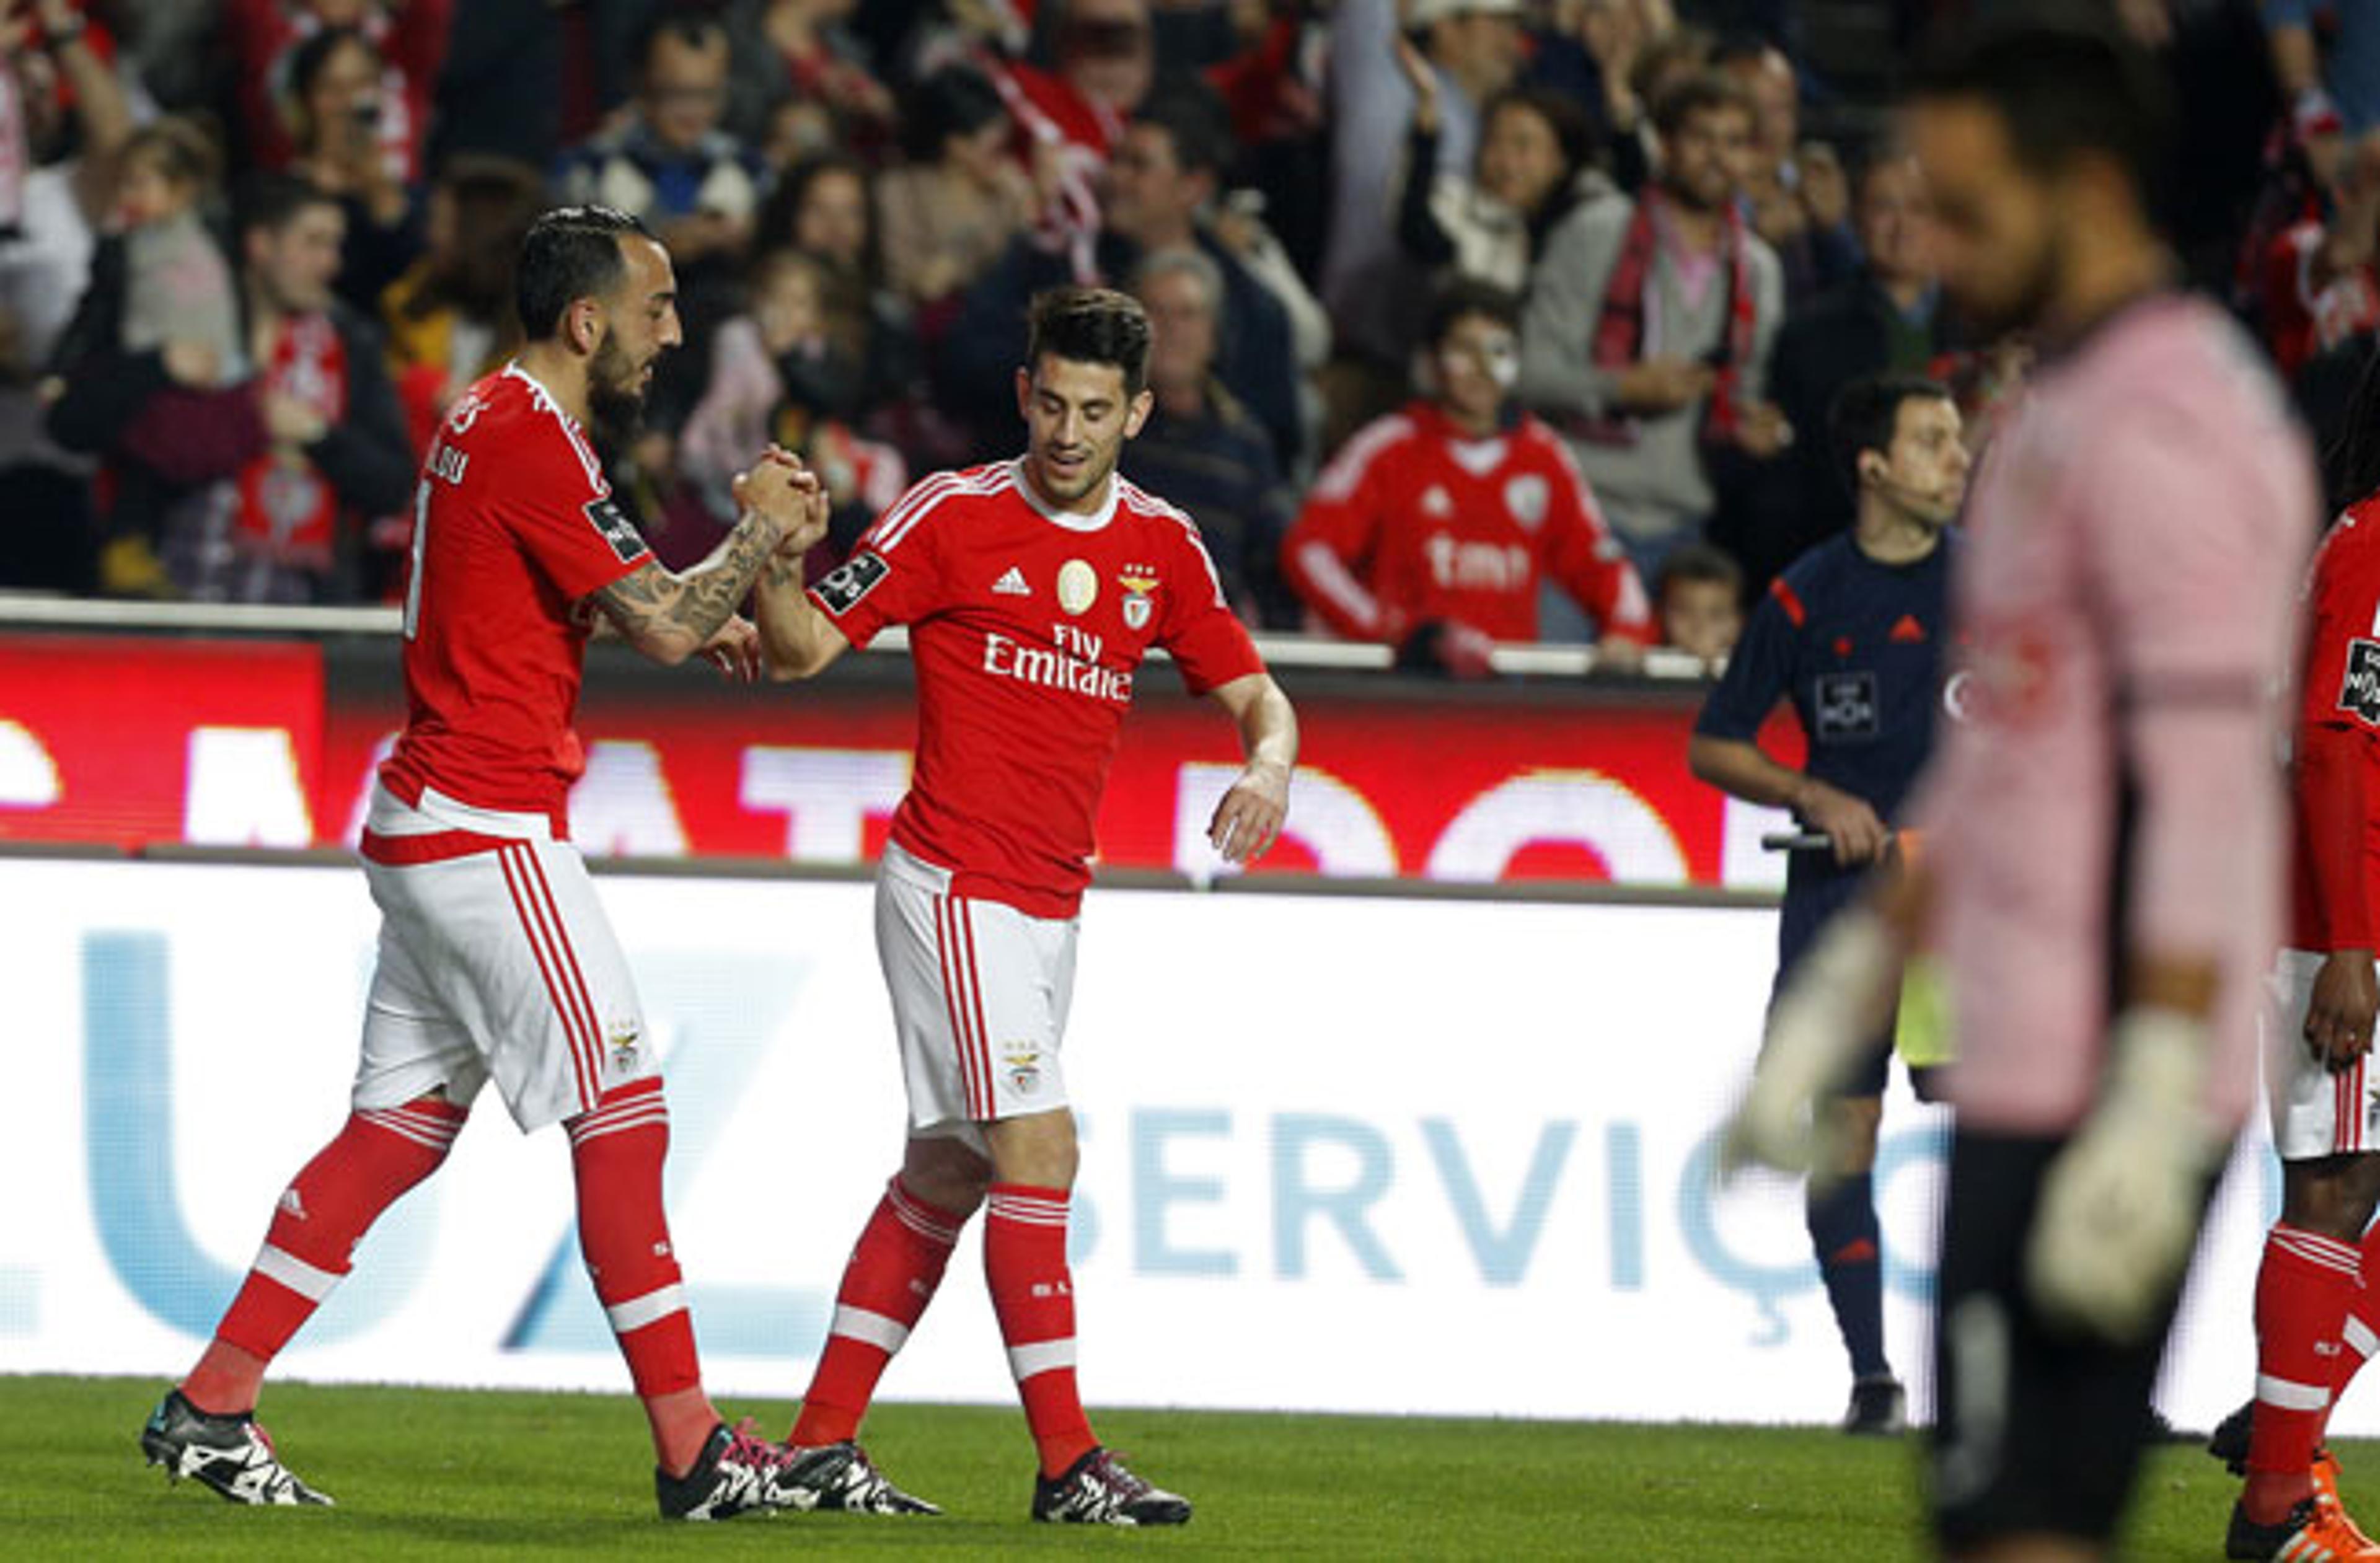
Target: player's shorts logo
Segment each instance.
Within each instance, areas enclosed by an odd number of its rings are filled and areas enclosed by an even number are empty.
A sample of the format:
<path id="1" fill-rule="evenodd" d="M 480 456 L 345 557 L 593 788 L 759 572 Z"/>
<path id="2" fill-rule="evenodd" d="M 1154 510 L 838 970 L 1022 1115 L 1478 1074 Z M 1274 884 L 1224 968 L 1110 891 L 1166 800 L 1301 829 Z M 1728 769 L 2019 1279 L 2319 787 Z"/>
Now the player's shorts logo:
<path id="1" fill-rule="evenodd" d="M 830 612 L 840 615 L 850 611 L 889 575 L 890 564 L 875 551 L 863 549 L 821 579 L 813 590 Z"/>
<path id="2" fill-rule="evenodd" d="M 623 563 L 633 561 L 647 551 L 645 542 L 634 525 L 611 495 L 607 494 L 584 504 L 584 514 Z"/>
<path id="3" fill-rule="evenodd" d="M 638 1022 L 633 1018 L 614 1021 L 605 1028 L 613 1067 L 616 1072 L 625 1072 L 635 1067 L 641 1031 Z"/>
<path id="4" fill-rule="evenodd" d="M 2351 713 L 2366 724 L 2380 726 L 2380 642 L 2358 637 L 2350 642 L 2345 672 L 2337 708 Z"/>
<path id="5" fill-rule="evenodd" d="M 1874 738 L 1880 731 L 1879 703 L 1876 674 L 1868 671 L 1819 675 L 1815 682 L 1815 721 L 1818 737 L 1825 742 Z"/>
<path id="6" fill-rule="evenodd" d="M 1087 561 L 1078 558 L 1067 560 L 1059 570 L 1056 582 L 1058 600 L 1063 611 L 1072 615 L 1080 615 L 1090 608 L 1097 599 L 1099 588 L 1096 572 Z"/>
<path id="7" fill-rule="evenodd" d="M 1003 1064 L 1012 1088 L 1020 1095 L 1031 1096 L 1038 1090 L 1041 1076 L 1037 1048 L 1022 1044 L 1013 1044 L 1004 1052 Z"/>

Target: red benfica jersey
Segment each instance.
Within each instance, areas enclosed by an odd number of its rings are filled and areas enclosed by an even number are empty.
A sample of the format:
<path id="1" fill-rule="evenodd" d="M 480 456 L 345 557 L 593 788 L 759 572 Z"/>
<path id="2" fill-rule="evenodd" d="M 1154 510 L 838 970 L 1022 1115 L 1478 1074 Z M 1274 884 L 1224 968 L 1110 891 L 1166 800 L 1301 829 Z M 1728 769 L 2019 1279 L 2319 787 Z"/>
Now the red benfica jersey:
<path id="1" fill-rule="evenodd" d="M 572 612 L 579 599 L 622 577 L 650 557 L 642 538 L 617 504 L 585 434 L 536 382 L 514 364 L 478 382 L 452 408 L 430 448 L 417 491 L 411 573 L 404 617 L 407 723 L 381 775 L 394 793 L 413 803 L 425 786 L 475 807 L 550 814 L 558 833 L 565 829 L 567 790 L 584 769 L 584 753 L 573 727 L 588 632 Z"/>
<path id="2" fill-rule="evenodd" d="M 1593 614 L 1600 631 L 1647 643 L 1656 637 L 1649 602 L 1633 569 L 1604 525 L 1586 483 L 1560 440 L 1531 416 L 1487 440 L 1465 437 L 1427 402 L 1416 402 L 1360 430 L 1320 475 L 1281 551 L 1283 571 L 1294 588 L 1337 634 L 1352 638 L 1393 640 L 1424 620 L 1460 620 L 1500 642 L 1536 639 L 1539 579 L 1550 575 Z"/>
<path id="3" fill-rule="evenodd" d="M 2325 537 L 2315 556 L 2307 590 L 2298 740 L 2301 751 L 2314 728 L 2337 729 L 2354 735 L 2362 778 L 2364 818 L 2361 840 L 2314 841 L 2304 827 L 2311 813 L 2301 775 L 2294 777 L 2293 903 L 2290 947 L 2317 951 L 2369 945 L 2372 932 L 2345 927 L 2335 910 L 2325 906 L 2308 860 L 2310 854 L 2351 854 L 2362 865 L 2367 913 L 2380 912 L 2380 495 L 2351 506 Z"/>
<path id="4" fill-rule="evenodd" d="M 846 563 L 811 588 L 809 597 L 857 647 L 890 624 L 907 624 L 918 689 L 919 730 L 913 782 L 892 824 L 892 839 L 922 860 L 953 871 L 954 892 L 1001 902 L 1037 917 L 1075 915 L 1095 849 L 1094 821 L 1140 664 L 1151 646 L 1167 649 L 1193 695 L 1264 670 L 1259 655 L 1228 605 L 1193 520 L 1116 476 L 1105 508 L 1083 516 L 1047 509 L 1031 494 L 1018 461 L 936 475 L 915 486 L 862 537 Z"/>

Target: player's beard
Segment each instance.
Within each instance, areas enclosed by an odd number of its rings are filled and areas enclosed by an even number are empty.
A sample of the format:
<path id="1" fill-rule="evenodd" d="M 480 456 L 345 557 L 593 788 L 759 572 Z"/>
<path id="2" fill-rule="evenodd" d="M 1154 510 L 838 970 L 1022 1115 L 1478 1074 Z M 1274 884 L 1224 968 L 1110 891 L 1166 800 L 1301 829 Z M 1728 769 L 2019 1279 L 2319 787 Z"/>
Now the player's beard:
<path id="1" fill-rule="evenodd" d="M 618 454 L 636 436 L 646 403 L 641 369 L 632 364 L 608 327 L 589 365 L 588 406 L 590 433 L 598 448 L 609 455 Z"/>

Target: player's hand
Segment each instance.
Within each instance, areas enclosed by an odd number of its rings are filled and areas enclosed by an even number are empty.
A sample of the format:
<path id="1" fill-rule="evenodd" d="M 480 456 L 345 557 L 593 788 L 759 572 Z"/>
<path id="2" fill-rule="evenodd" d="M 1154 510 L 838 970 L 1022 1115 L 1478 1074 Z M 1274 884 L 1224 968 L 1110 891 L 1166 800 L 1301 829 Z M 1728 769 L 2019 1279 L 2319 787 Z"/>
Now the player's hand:
<path id="1" fill-rule="evenodd" d="M 1820 782 L 1809 779 L 1791 807 L 1807 827 L 1827 835 L 1832 842 L 1835 860 L 1839 866 L 1847 866 L 1874 863 L 1883 855 L 1891 841 L 1891 833 L 1867 802 Z"/>
<path id="2" fill-rule="evenodd" d="M 1719 1169 L 1723 1179 L 1752 1164 L 1813 1176 L 1814 1192 L 1821 1193 L 1844 1164 L 1838 1146 L 1823 1142 L 1837 1124 L 1819 1106 L 1849 1072 L 1877 1028 L 1900 972 L 1901 952 L 1881 916 L 1863 903 L 1837 914 L 1772 1002 L 1764 1043 L 1750 1087 L 1720 1134 Z"/>
<path id="3" fill-rule="evenodd" d="M 748 683 L 758 680 L 763 670 L 763 655 L 759 632 L 752 621 L 734 615 L 699 649 L 699 656 L 718 669 L 722 676 L 729 682 Z"/>
<path id="4" fill-rule="evenodd" d="M 832 506 L 818 476 L 789 453 L 773 446 L 761 459 L 732 480 L 732 491 L 741 512 L 759 515 L 772 524 L 776 531 L 774 546 L 779 553 L 798 556 L 823 539 Z"/>
<path id="5" fill-rule="evenodd" d="M 2313 1056 L 2334 1073 L 2346 1071 L 2373 1048 L 2375 1015 L 2380 1015 L 2380 981 L 2375 981 L 2374 951 L 2367 950 L 2343 950 L 2329 953 L 2315 975 L 2302 1035 Z"/>
<path id="6" fill-rule="evenodd" d="M 1260 857 L 1278 839 L 1287 814 L 1291 773 L 1288 768 L 1271 761 L 1251 761 L 1220 803 L 1209 825 L 1209 841 L 1227 862 L 1245 865 Z"/>
<path id="7" fill-rule="evenodd" d="M 2181 1276 L 2199 1230 L 2207 1181 L 2228 1145 L 2205 1116 L 2200 1100 L 2208 1045 L 2205 1022 L 2174 1010 L 2135 1007 L 2118 1018 L 2110 1046 L 2111 1062 L 2098 1104 L 2048 1169 L 2028 1241 L 2025 1259 L 2028 1288 L 2042 1314 L 2072 1328 L 2120 1343 L 2140 1341 L 2154 1328 Z"/>

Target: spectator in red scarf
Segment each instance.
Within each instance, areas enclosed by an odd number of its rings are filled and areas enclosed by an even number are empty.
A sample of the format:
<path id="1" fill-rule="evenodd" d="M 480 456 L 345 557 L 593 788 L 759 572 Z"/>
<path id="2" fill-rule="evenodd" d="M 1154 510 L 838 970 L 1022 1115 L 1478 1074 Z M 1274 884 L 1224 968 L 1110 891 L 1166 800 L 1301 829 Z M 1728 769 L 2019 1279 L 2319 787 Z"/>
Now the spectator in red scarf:
<path id="1" fill-rule="evenodd" d="M 1653 112 L 1664 155 L 1659 178 L 1634 201 L 1617 196 L 1583 204 L 1554 229 L 1538 257 L 1522 331 L 1519 395 L 1561 431 L 1642 576 L 1654 576 L 1670 550 L 1700 535 L 1717 503 L 1713 466 L 1740 454 L 1771 457 L 1791 442 L 1791 430 L 1765 394 L 1769 354 L 1782 314 L 1782 273 L 1775 253 L 1745 224 L 1740 210 L 1741 179 L 1754 136 L 1754 111 L 1739 86 L 1705 72 L 1664 95 Z"/>
<path id="2" fill-rule="evenodd" d="M 413 483 L 414 463 L 397 398 L 386 373 L 379 333 L 334 294 L 344 220 L 338 203 L 299 178 L 285 174 L 256 176 L 242 193 L 238 238 L 248 377 L 213 390 L 222 364 L 181 341 L 136 354 L 103 347 L 68 369 L 49 427 L 62 445 L 104 456 L 103 534 L 158 538 L 173 585 L 199 600 L 291 602 L 352 600 L 373 594 L 396 560 L 369 557 L 365 522 L 404 509 Z M 83 313 L 104 314 L 105 300 L 87 301 Z"/>
<path id="3" fill-rule="evenodd" d="M 2293 127 L 2313 182 L 2314 204 L 2268 241 L 2258 264 L 2258 310 L 2268 346 L 2283 377 L 2294 378 L 2315 355 L 2380 325 L 2380 273 L 2374 270 L 2375 243 L 2380 241 L 2380 131 L 2350 143 L 2345 140 L 2337 111 L 2319 102 L 2301 109 Z"/>

